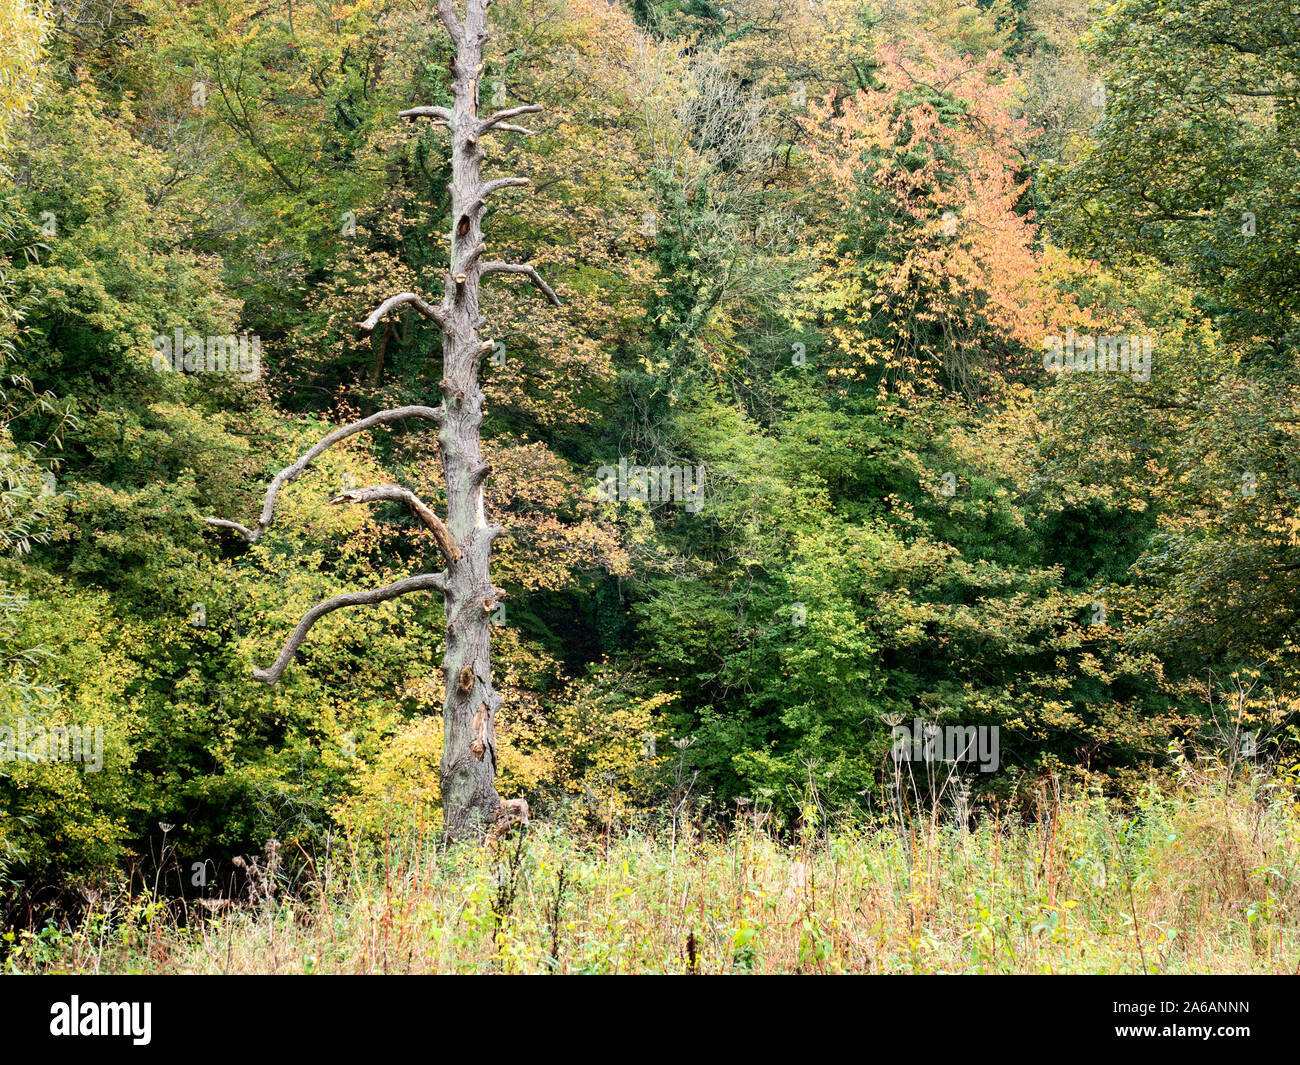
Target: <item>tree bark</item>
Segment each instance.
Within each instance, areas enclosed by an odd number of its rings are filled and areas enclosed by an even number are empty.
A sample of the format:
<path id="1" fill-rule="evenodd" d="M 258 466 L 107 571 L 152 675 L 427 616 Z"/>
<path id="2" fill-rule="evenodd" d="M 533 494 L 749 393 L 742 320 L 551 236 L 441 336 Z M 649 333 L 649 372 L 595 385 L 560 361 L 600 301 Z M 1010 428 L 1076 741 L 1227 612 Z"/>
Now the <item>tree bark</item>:
<path id="1" fill-rule="evenodd" d="M 495 724 L 503 699 L 494 691 L 490 653 L 492 611 L 505 593 L 492 585 L 489 570 L 492 543 L 503 529 L 486 521 L 483 486 L 489 470 L 481 454 L 480 429 L 483 419 L 483 396 L 477 376 L 481 357 L 479 296 L 482 243 L 481 220 L 486 194 L 481 176 L 483 128 L 478 115 L 478 81 L 483 68 L 482 55 L 487 36 L 487 0 L 468 0 L 464 24 L 457 22 L 450 0 L 440 0 L 439 13 L 458 50 L 452 65 L 454 103 L 448 123 L 451 135 L 451 201 L 450 268 L 445 282 L 443 336 L 444 370 L 442 389 L 445 417 L 438 437 L 446 488 L 448 529 L 463 557 L 448 564 L 444 596 L 447 624 L 444 660 L 444 737 L 441 778 L 445 833 L 450 840 L 480 837 L 491 830 L 503 806 L 494 784 L 497 759 Z"/>

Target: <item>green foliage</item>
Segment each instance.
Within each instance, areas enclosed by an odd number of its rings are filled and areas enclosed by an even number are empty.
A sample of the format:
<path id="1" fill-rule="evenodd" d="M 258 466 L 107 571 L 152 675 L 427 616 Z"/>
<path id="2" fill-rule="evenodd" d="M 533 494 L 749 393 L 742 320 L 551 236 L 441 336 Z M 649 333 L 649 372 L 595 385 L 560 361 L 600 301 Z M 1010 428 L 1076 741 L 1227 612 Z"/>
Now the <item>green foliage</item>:
<path id="1" fill-rule="evenodd" d="M 1262 344 L 1294 365 L 1292 348 L 1297 312 L 1295 243 L 1300 233 L 1300 214 L 1286 192 L 1297 185 L 1296 139 L 1300 133 L 1300 89 L 1293 80 L 1300 44 L 1294 37 L 1294 11 L 1286 0 L 1265 0 L 1247 9 L 1224 0 L 1204 0 L 1191 4 L 1166 0 L 1125 0 L 1109 6 L 1084 43 L 1105 82 L 1105 110 L 1094 140 L 1064 165 L 1065 194 L 1053 209 L 1053 229 L 1106 262 L 1128 262 L 1134 254 L 1152 255 L 1201 291 L 1205 304 L 1231 339 Z"/>

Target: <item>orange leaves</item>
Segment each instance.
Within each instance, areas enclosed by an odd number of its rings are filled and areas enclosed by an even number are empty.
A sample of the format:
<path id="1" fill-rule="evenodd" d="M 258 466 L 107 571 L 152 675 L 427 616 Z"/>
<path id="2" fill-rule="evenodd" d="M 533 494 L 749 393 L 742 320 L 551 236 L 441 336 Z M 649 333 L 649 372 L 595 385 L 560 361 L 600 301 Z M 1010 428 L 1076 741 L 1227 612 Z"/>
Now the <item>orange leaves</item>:
<path id="1" fill-rule="evenodd" d="M 887 384 L 908 391 L 923 380 L 974 394 L 991 372 L 1012 367 L 1025 348 L 1036 346 L 1046 319 L 1055 317 L 1043 304 L 1045 289 L 1039 282 L 1041 261 L 1032 214 L 1020 208 L 1025 189 L 1018 146 L 1027 129 L 1006 110 L 1015 79 L 995 52 L 983 60 L 947 59 L 921 40 L 918 59 L 906 58 L 897 50 L 881 49 L 880 88 L 862 90 L 850 98 L 811 103 L 805 127 L 812 140 L 810 154 L 845 224 L 833 240 L 823 243 L 822 267 L 808 287 L 814 308 L 826 318 L 847 370 L 884 364 Z"/>
<path id="2" fill-rule="evenodd" d="M 557 590 L 572 584 L 579 572 L 599 569 L 621 574 L 628 570 L 628 557 L 617 531 L 598 522 L 595 507 L 580 480 L 561 459 L 536 442 L 511 445 L 492 444 L 486 450 L 494 471 L 489 486 L 489 507 L 510 529 L 511 535 L 496 545 L 495 579 L 529 589 Z"/>

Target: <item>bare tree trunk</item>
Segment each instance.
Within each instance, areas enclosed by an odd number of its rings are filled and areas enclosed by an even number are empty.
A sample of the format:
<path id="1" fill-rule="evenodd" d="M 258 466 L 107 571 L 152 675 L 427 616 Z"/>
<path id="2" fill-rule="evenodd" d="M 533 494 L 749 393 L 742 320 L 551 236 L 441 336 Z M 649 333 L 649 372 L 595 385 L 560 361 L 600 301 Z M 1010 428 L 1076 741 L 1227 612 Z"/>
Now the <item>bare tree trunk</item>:
<path id="1" fill-rule="evenodd" d="M 482 214 L 491 193 L 529 183 L 521 177 L 483 183 L 481 136 L 493 130 L 526 134 L 530 132 L 503 120 L 543 109 L 535 104 L 509 108 L 481 120 L 478 103 L 489 0 L 468 0 L 464 23 L 458 25 L 452 0 L 439 0 L 439 14 L 458 51 L 452 66 L 454 104 L 449 118 L 452 156 L 450 270 L 445 282 L 443 335 L 444 373 L 442 384 L 444 416 L 439 442 L 447 495 L 447 526 L 464 557 L 450 563 L 444 594 L 448 627 L 445 656 L 444 743 L 441 771 L 445 831 L 453 839 L 473 837 L 529 816 L 524 800 L 502 803 L 494 786 L 497 761 L 495 719 L 503 701 L 493 688 L 490 652 L 492 612 L 505 593 L 490 582 L 491 545 L 504 530 L 486 519 L 483 488 L 489 471 L 479 446 L 484 403 L 477 368 L 494 343 L 480 341 L 479 280 L 492 273 L 525 273 L 553 304 L 560 301 L 529 264 L 483 263 Z"/>
<path id="2" fill-rule="evenodd" d="M 392 484 L 354 490 L 335 497 L 334 504 L 392 500 L 406 503 L 434 537 L 446 563 L 445 572 L 411 577 L 371 591 L 345 594 L 319 604 L 305 615 L 270 668 L 253 673 L 260 680 L 274 685 L 319 617 L 341 607 L 375 604 L 414 591 L 443 590 L 446 613 L 444 736 L 441 775 L 445 836 L 450 841 L 481 838 L 528 818 L 528 804 L 521 799 L 502 802 L 494 786 L 497 759 L 495 721 L 503 700 L 493 689 L 490 652 L 492 612 L 505 593 L 490 582 L 490 558 L 493 541 L 505 531 L 485 518 L 484 486 L 489 470 L 482 456 L 480 435 L 484 399 L 478 380 L 478 364 L 494 343 L 480 341 L 480 279 L 496 273 L 526 275 L 553 304 L 560 301 L 531 265 L 480 261 L 484 250 L 480 220 L 490 194 L 529 183 L 519 176 L 483 182 L 481 137 L 489 132 L 529 133 L 505 119 L 542 110 L 537 104 L 513 107 L 480 119 L 477 100 L 489 0 L 468 0 L 464 22 L 458 18 L 453 0 L 438 0 L 438 14 L 457 51 L 452 66 L 454 107 L 420 106 L 401 113 L 406 119 L 429 118 L 450 129 L 452 157 L 450 263 L 440 307 L 409 291 L 389 298 L 359 326 L 367 334 L 393 309 L 407 305 L 441 325 L 443 355 L 442 402 L 438 408 L 412 407 L 383 411 L 334 431 L 271 482 L 258 523 L 252 528 L 220 519 L 206 519 L 214 526 L 233 529 L 252 542 L 270 527 L 277 490 L 297 478 L 326 447 L 354 433 L 399 419 L 414 418 L 439 422 L 439 446 L 446 486 L 447 514 L 445 525 L 412 491 Z"/>
<path id="3" fill-rule="evenodd" d="M 501 805 L 494 784 L 496 760 L 495 719 L 502 700 L 493 689 L 490 654 L 491 613 L 501 592 L 492 586 L 489 574 L 491 545 L 501 529 L 486 522 L 483 497 L 487 468 L 481 457 L 482 392 L 478 382 L 480 253 L 482 249 L 481 217 L 485 196 L 482 188 L 477 89 L 486 37 L 486 0 L 468 0 L 467 16 L 459 35 L 449 26 L 458 52 L 453 64 L 452 158 L 450 271 L 445 283 L 444 306 L 451 309 L 443 331 L 444 374 L 442 388 L 445 417 L 438 439 L 446 486 L 448 528 L 464 555 L 450 566 L 444 595 L 447 623 L 445 655 L 444 742 L 441 771 L 445 831 L 451 838 L 464 838 L 488 831 Z M 448 3 L 439 5 L 446 24 Z"/>

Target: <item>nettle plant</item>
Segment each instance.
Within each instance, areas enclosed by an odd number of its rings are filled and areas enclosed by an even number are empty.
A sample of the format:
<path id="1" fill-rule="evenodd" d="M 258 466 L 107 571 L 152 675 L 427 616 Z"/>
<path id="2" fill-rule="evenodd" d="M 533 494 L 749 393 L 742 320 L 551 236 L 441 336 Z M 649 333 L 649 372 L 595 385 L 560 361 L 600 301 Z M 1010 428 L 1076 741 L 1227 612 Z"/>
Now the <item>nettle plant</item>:
<path id="1" fill-rule="evenodd" d="M 557 307 L 560 300 L 531 265 L 484 260 L 481 219 L 491 195 L 531 183 L 524 177 L 481 179 L 482 137 L 490 132 L 529 133 L 508 120 L 543 109 L 533 104 L 507 108 L 479 117 L 479 90 L 490 0 L 469 0 L 463 21 L 452 0 L 438 0 L 438 16 L 457 49 L 452 65 L 454 106 L 418 106 L 399 113 L 406 120 L 428 119 L 450 130 L 452 163 L 450 265 L 438 305 L 411 291 L 390 296 L 359 325 L 363 334 L 372 332 L 384 316 L 406 304 L 441 326 L 444 369 L 439 407 L 409 406 L 381 411 L 332 431 L 270 482 L 259 519 L 252 528 L 224 519 L 205 518 L 210 525 L 232 529 L 253 543 L 270 527 L 278 490 L 295 479 L 326 449 L 345 438 L 391 422 L 414 419 L 436 423 L 447 501 L 445 522 L 408 488 L 389 484 L 346 491 L 330 501 L 339 504 L 397 501 L 406 504 L 434 536 L 446 568 L 410 577 L 376 588 L 343 594 L 317 604 L 304 615 L 270 667 L 253 671 L 255 679 L 276 684 L 317 620 L 339 608 L 377 604 L 409 593 L 436 590 L 443 592 L 446 617 L 444 732 L 441 779 L 445 834 L 452 841 L 498 834 L 529 817 L 525 799 L 502 800 L 495 789 L 496 763 L 495 719 L 503 700 L 493 687 L 490 651 L 491 617 L 504 593 L 490 578 L 491 545 L 505 530 L 486 519 L 483 489 L 490 470 L 482 455 L 483 394 L 477 377 L 480 360 L 494 350 L 494 340 L 481 340 L 480 282 L 493 274 L 525 275 Z"/>

